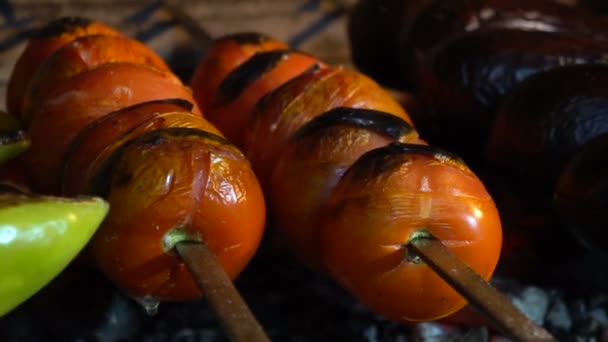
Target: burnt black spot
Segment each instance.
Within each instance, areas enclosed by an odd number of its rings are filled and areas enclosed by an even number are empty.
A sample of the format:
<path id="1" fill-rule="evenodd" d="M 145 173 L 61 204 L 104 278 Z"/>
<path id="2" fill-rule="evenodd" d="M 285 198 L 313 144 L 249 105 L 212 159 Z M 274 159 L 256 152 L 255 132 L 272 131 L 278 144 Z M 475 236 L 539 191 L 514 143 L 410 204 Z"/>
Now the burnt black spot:
<path id="1" fill-rule="evenodd" d="M 170 98 L 168 99 L 154 100 L 140 103 L 127 107 L 118 110 L 107 114 L 90 123 L 83 128 L 79 132 L 69 145 L 63 157 L 60 171 L 58 175 L 58 184 L 62 184 L 67 166 L 71 158 L 77 147 L 81 145 L 83 141 L 87 136 L 89 131 L 107 120 L 111 119 L 117 115 L 152 104 L 164 104 L 170 106 L 176 106 L 175 110 L 183 109 L 184 110 L 190 112 L 194 106 L 191 102 L 184 99 L 176 98 Z M 117 140 L 121 140 L 126 136 L 139 127 L 139 125 L 146 122 L 143 122 L 123 132 Z"/>
<path id="2" fill-rule="evenodd" d="M 275 93 L 279 92 L 280 90 L 289 86 L 293 82 L 297 82 L 297 80 L 310 74 L 317 72 L 322 69 L 320 63 L 315 63 L 301 73 L 290 80 L 286 82 L 280 86 L 263 95 L 258 101 L 255 106 L 254 115 L 262 109 L 268 105 L 268 103 Z"/>
<path id="3" fill-rule="evenodd" d="M 351 177 L 354 179 L 368 179 L 375 178 L 392 171 L 399 167 L 416 155 L 423 155 L 431 157 L 443 163 L 449 164 L 464 170 L 467 168 L 461 158 L 454 154 L 436 147 L 426 145 L 412 144 L 394 142 L 385 146 L 370 151 L 362 155 L 345 174 L 344 177 Z"/>
<path id="4" fill-rule="evenodd" d="M 85 27 L 91 24 L 94 21 L 88 18 L 78 17 L 63 17 L 56 20 L 52 21 L 42 28 L 36 32 L 33 36 L 35 38 L 43 38 L 55 36 L 65 32 L 73 31 L 72 30 L 77 27 Z"/>
<path id="5" fill-rule="evenodd" d="M 223 138 L 214 134 L 194 128 L 170 127 L 147 132 L 135 138 L 128 141 L 124 144 L 116 149 L 103 163 L 96 174 L 92 178 L 91 183 L 88 188 L 87 194 L 99 196 L 106 198 L 109 194 L 111 184 L 112 181 L 116 182 L 116 178 L 121 178 L 119 167 L 126 149 L 131 146 L 136 144 L 159 145 L 166 142 L 175 137 L 182 137 L 193 136 L 211 140 L 226 145 L 233 146 L 230 142 Z M 123 179 L 127 179 L 125 175 Z"/>
<path id="6" fill-rule="evenodd" d="M 414 128 L 402 119 L 388 113 L 374 110 L 342 107 L 338 107 L 326 112 L 321 115 L 316 117 L 298 130 L 294 135 L 292 139 L 300 139 L 309 135 L 321 129 L 327 128 L 336 125 L 344 125 L 344 124 L 371 130 L 389 137 L 396 140 L 414 131 Z"/>
<path id="7" fill-rule="evenodd" d="M 234 70 L 223 80 L 218 88 L 217 96 L 215 100 L 217 105 L 229 102 L 235 99 L 252 83 L 271 70 L 292 51 L 288 50 L 276 50 L 273 51 L 258 53 L 253 56 Z"/>

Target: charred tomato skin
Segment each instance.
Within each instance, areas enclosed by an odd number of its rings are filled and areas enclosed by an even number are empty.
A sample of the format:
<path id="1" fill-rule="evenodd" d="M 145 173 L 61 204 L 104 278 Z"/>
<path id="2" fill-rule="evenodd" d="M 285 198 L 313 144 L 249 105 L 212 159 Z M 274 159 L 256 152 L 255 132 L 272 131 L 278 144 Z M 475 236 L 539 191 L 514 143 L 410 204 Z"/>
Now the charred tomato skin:
<path id="1" fill-rule="evenodd" d="M 82 128 L 69 145 L 63 158 L 60 174 L 61 194 L 67 196 L 72 196 L 85 192 L 90 180 L 97 170 L 110 155 L 121 146 L 144 132 L 170 127 L 183 127 L 196 128 L 220 136 L 222 135 L 215 127 L 200 115 L 188 112 L 193 108 L 193 104 L 183 99 L 162 99 L 142 102 L 105 115 Z"/>
<path id="2" fill-rule="evenodd" d="M 22 121 L 26 125 L 30 122 L 32 112 L 35 112 L 35 107 L 44 101 L 45 97 L 60 83 L 73 76 L 102 64 L 119 62 L 146 65 L 167 72 L 171 72 L 164 60 L 151 49 L 139 41 L 122 36 L 100 35 L 89 35 L 77 38 L 58 49 L 43 62 L 32 76 L 30 83 L 25 92 L 21 109 Z"/>
<path id="3" fill-rule="evenodd" d="M 408 259 L 407 244 L 417 233 L 426 230 L 436 237 L 485 279 L 489 279 L 498 263 L 502 239 L 501 222 L 494 202 L 479 179 L 458 159 L 445 152 L 423 145 L 394 143 L 365 154 L 346 172 L 330 196 L 321 221 L 321 240 L 325 265 L 336 280 L 373 310 L 391 319 L 402 321 L 421 321 L 438 319 L 454 313 L 466 305 L 466 301 L 427 265 Z"/>
<path id="4" fill-rule="evenodd" d="M 252 32 L 243 32 L 227 35 L 216 39 L 212 45 L 208 54 L 197 66 L 190 81 L 190 85 L 197 103 L 204 112 L 209 109 L 215 98 L 219 87 L 223 80 L 234 70 L 244 63 L 255 54 L 261 52 L 286 49 L 289 47 L 285 43 L 278 41 L 260 33 Z"/>
<path id="5" fill-rule="evenodd" d="M 243 148 L 245 131 L 250 123 L 256 105 L 261 98 L 295 77 L 314 67 L 325 66 L 314 57 L 301 52 L 286 50 L 274 50 L 255 54 L 245 62 L 235 69 L 220 83 L 214 100 L 210 106 L 204 110 L 206 117 L 234 144 L 239 148 Z"/>
<path id="6" fill-rule="evenodd" d="M 287 141 L 298 129 L 311 120 L 329 110 L 339 107 L 348 107 L 379 110 L 399 117 L 411 124 L 411 119 L 403 107 L 399 104 L 373 80 L 358 72 L 337 67 L 329 67 L 311 70 L 291 80 L 260 100 L 248 129 L 245 133 L 245 151 L 259 177 L 261 184 L 265 187 L 274 167 L 277 157 Z"/>
<path id="7" fill-rule="evenodd" d="M 22 106 L 23 98 L 25 92 L 33 75 L 40 64 L 54 52 L 65 44 L 77 38 L 91 34 L 101 34 L 118 36 L 122 34 L 103 23 L 85 18 L 69 17 L 65 17 L 52 21 L 38 31 L 29 41 L 23 52 L 17 60 L 15 65 L 12 70 L 7 87 L 7 109 L 9 113 L 16 117 L 20 117 L 20 111 Z"/>
<path id="8" fill-rule="evenodd" d="M 175 75 L 144 66 L 127 63 L 111 63 L 104 64 L 70 78 L 58 85 L 33 116 L 28 132 L 32 140 L 32 147 L 25 152 L 24 157 L 34 189 L 39 192 L 57 194 L 59 184 L 57 183 L 62 159 L 72 139 L 88 124 L 109 113 L 134 104 L 151 100 L 171 98 L 180 98 L 194 103 L 191 92 L 179 80 Z M 192 111 L 200 115 L 200 110 L 196 107 Z"/>
<path id="9" fill-rule="evenodd" d="M 91 191 L 103 193 L 110 204 L 110 213 L 92 240 L 92 252 L 104 273 L 120 288 L 132 297 L 174 301 L 198 299 L 201 294 L 186 266 L 173 250 L 176 241 L 204 241 L 216 256 L 229 277 L 234 280 L 252 258 L 261 240 L 265 222 L 265 206 L 261 188 L 247 161 L 241 152 L 221 137 L 195 129 L 171 128 L 143 134 L 116 152 L 108 159 L 107 174 L 98 177 L 91 185 Z M 106 175 L 111 175 L 108 184 Z"/>
<path id="10" fill-rule="evenodd" d="M 312 120 L 297 131 L 287 142 L 278 159 L 269 185 L 268 200 L 271 209 L 272 225 L 299 258 L 313 269 L 323 271 L 322 259 L 319 243 L 318 220 L 322 204 L 345 171 L 365 152 L 388 144 L 393 141 L 410 142 L 419 141 L 416 131 L 402 119 L 389 114 L 377 111 L 340 107 L 326 112 Z"/>

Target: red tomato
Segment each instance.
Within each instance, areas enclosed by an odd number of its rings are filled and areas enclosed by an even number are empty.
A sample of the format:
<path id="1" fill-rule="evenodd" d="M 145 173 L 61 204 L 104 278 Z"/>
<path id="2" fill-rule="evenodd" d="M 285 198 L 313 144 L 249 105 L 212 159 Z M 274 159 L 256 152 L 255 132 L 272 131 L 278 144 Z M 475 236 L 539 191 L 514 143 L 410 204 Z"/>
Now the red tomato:
<path id="1" fill-rule="evenodd" d="M 500 219 L 493 200 L 477 177 L 461 162 L 444 153 L 422 145 L 391 144 L 383 148 L 371 151 L 360 158 L 343 177 L 331 195 L 321 221 L 321 238 L 325 265 L 336 280 L 373 310 L 395 320 L 408 321 L 435 320 L 451 314 L 466 306 L 466 300 L 428 266 L 414 258 L 408 258 L 407 243 L 417 234 L 427 231 L 440 240 L 461 259 L 484 278 L 489 279 L 499 259 L 502 236 Z"/>
<path id="2" fill-rule="evenodd" d="M 266 186 L 269 177 L 276 162 L 276 158 L 288 139 L 301 127 L 315 117 L 331 109 L 339 107 L 348 107 L 372 109 L 385 112 L 400 117 L 411 124 L 410 118 L 401 106 L 387 93 L 372 80 L 357 72 L 340 68 L 325 68 L 303 74 L 280 87 L 261 101 L 246 133 L 245 150 L 263 186 Z"/>
<path id="3" fill-rule="evenodd" d="M 194 103 L 190 91 L 173 74 L 165 73 L 145 66 L 121 63 L 111 63 L 102 65 L 68 79 L 58 85 L 34 115 L 28 132 L 32 141 L 32 146 L 26 151 L 24 156 L 33 187 L 39 192 L 54 194 L 58 192 L 59 169 L 67 148 L 76 134 L 88 124 L 109 113 L 142 102 L 170 98 L 180 98 Z"/>
<path id="4" fill-rule="evenodd" d="M 30 39 L 24 51 L 18 59 L 11 73 L 7 87 L 7 109 L 9 113 L 16 117 L 20 117 L 20 111 L 22 106 L 23 96 L 33 75 L 39 66 L 55 51 L 65 44 L 79 37 L 94 34 L 112 35 L 117 36 L 122 34 L 103 23 L 82 18 L 61 18 L 50 23 L 38 31 L 36 35 Z"/>
<path id="5" fill-rule="evenodd" d="M 215 100 L 205 111 L 206 117 L 223 132 L 229 140 L 239 148 L 243 148 L 244 133 L 251 120 L 252 114 L 258 101 L 264 96 L 291 79 L 301 74 L 319 62 L 315 58 L 307 54 L 283 50 L 278 50 L 256 54 L 226 77 L 217 90 Z"/>
<path id="6" fill-rule="evenodd" d="M 150 297 L 160 300 L 184 300 L 200 298 L 200 292 L 183 261 L 172 252 L 172 236 L 184 235 L 189 240 L 204 240 L 217 257 L 229 277 L 234 279 L 248 263 L 253 256 L 261 240 L 265 223 L 265 207 L 261 188 L 246 159 L 240 151 L 223 139 L 204 132 L 180 128 L 154 131 L 141 136 L 122 150 L 119 158 L 113 165 L 112 177 L 99 177 L 95 185 L 105 193 L 110 204 L 110 212 L 92 240 L 93 252 L 100 267 L 116 285 L 133 297 Z"/>
<path id="7" fill-rule="evenodd" d="M 258 33 L 238 33 L 225 36 L 218 39 L 212 45 L 208 54 L 199 64 L 194 72 L 192 79 L 190 83 L 195 99 L 204 113 L 210 106 L 215 99 L 217 90 L 221 82 L 236 68 L 258 52 L 286 49 L 289 47 L 285 44 Z"/>
<path id="8" fill-rule="evenodd" d="M 186 111 L 192 108 L 192 104 L 180 99 L 150 101 L 137 104 L 106 115 L 84 127 L 72 141 L 66 153 L 62 163 L 61 176 L 61 191 L 63 195 L 71 196 L 88 192 L 88 187 L 92 176 L 110 155 L 119 147 L 131 139 L 145 132 L 166 127 L 187 127 L 200 129 L 221 136 L 219 131 L 201 116 Z"/>
<path id="9" fill-rule="evenodd" d="M 169 68 L 160 56 L 144 44 L 132 39 L 120 36 L 98 35 L 91 35 L 78 38 L 60 48 L 50 56 L 37 68 L 24 95 L 22 106 L 22 121 L 27 126 L 31 119 L 31 114 L 37 109 L 31 108 L 41 103 L 46 97 L 61 82 L 73 76 L 102 64 L 117 62 L 122 62 L 136 64 L 141 64 L 157 68 L 166 72 L 170 72 Z"/>
<path id="10" fill-rule="evenodd" d="M 369 110 L 346 108 L 338 108 L 318 116 L 298 130 L 288 142 L 279 157 L 267 190 L 269 206 L 272 210 L 273 225 L 291 250 L 307 264 L 317 270 L 323 270 L 319 236 L 319 216 L 321 207 L 345 171 L 364 153 L 375 148 L 381 147 L 393 141 L 410 142 L 421 142 L 416 131 L 403 120 L 390 114 Z"/>

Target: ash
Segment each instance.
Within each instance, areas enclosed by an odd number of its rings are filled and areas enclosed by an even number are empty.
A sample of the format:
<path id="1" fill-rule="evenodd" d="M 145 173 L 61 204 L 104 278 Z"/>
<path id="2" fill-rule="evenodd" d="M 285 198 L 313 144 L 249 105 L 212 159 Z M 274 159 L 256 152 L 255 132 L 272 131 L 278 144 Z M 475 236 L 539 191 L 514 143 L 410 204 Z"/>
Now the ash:
<path id="1" fill-rule="evenodd" d="M 472 308 L 457 317 L 435 322 L 412 324 L 391 322 L 371 312 L 334 283 L 331 279 L 311 272 L 293 260 L 271 242 L 265 241 L 257 256 L 237 280 L 236 285 L 258 319 L 273 341 L 397 341 L 507 341 Z M 28 301 L 0 320 L 0 341 L 145 341 L 149 342 L 180 341 L 228 341 L 219 321 L 205 301 L 178 303 L 162 303 L 154 316 L 147 315 L 141 306 L 118 291 L 97 270 L 72 264 L 56 279 Z M 573 268 L 593 279 L 584 279 L 563 267 L 562 286 L 544 286 L 532 285 L 499 275 L 492 279 L 493 284 L 504 293 L 529 317 L 546 328 L 560 341 L 608 341 L 608 292 L 605 287 L 608 267 L 592 257 L 581 261 L 590 269 Z"/>

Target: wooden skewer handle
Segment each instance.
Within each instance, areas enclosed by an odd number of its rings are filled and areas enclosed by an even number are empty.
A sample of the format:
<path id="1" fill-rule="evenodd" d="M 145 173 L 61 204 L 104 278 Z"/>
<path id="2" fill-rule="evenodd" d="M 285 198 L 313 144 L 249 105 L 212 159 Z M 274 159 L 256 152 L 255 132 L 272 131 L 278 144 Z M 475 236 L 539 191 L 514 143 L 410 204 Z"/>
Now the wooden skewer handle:
<path id="1" fill-rule="evenodd" d="M 226 274 L 214 255 L 204 242 L 178 242 L 176 246 L 177 251 L 189 269 L 202 293 L 219 317 L 230 340 L 237 342 L 266 342 L 270 340 L 231 281 Z"/>
<path id="2" fill-rule="evenodd" d="M 533 322 L 518 309 L 513 304 L 509 299 L 493 287 L 478 274 L 463 262 L 440 241 L 435 238 L 423 237 L 412 239 L 408 245 L 408 252 L 413 252 L 472 304 L 494 322 L 503 333 L 518 341 L 556 341 L 554 337 L 547 331 Z"/>

